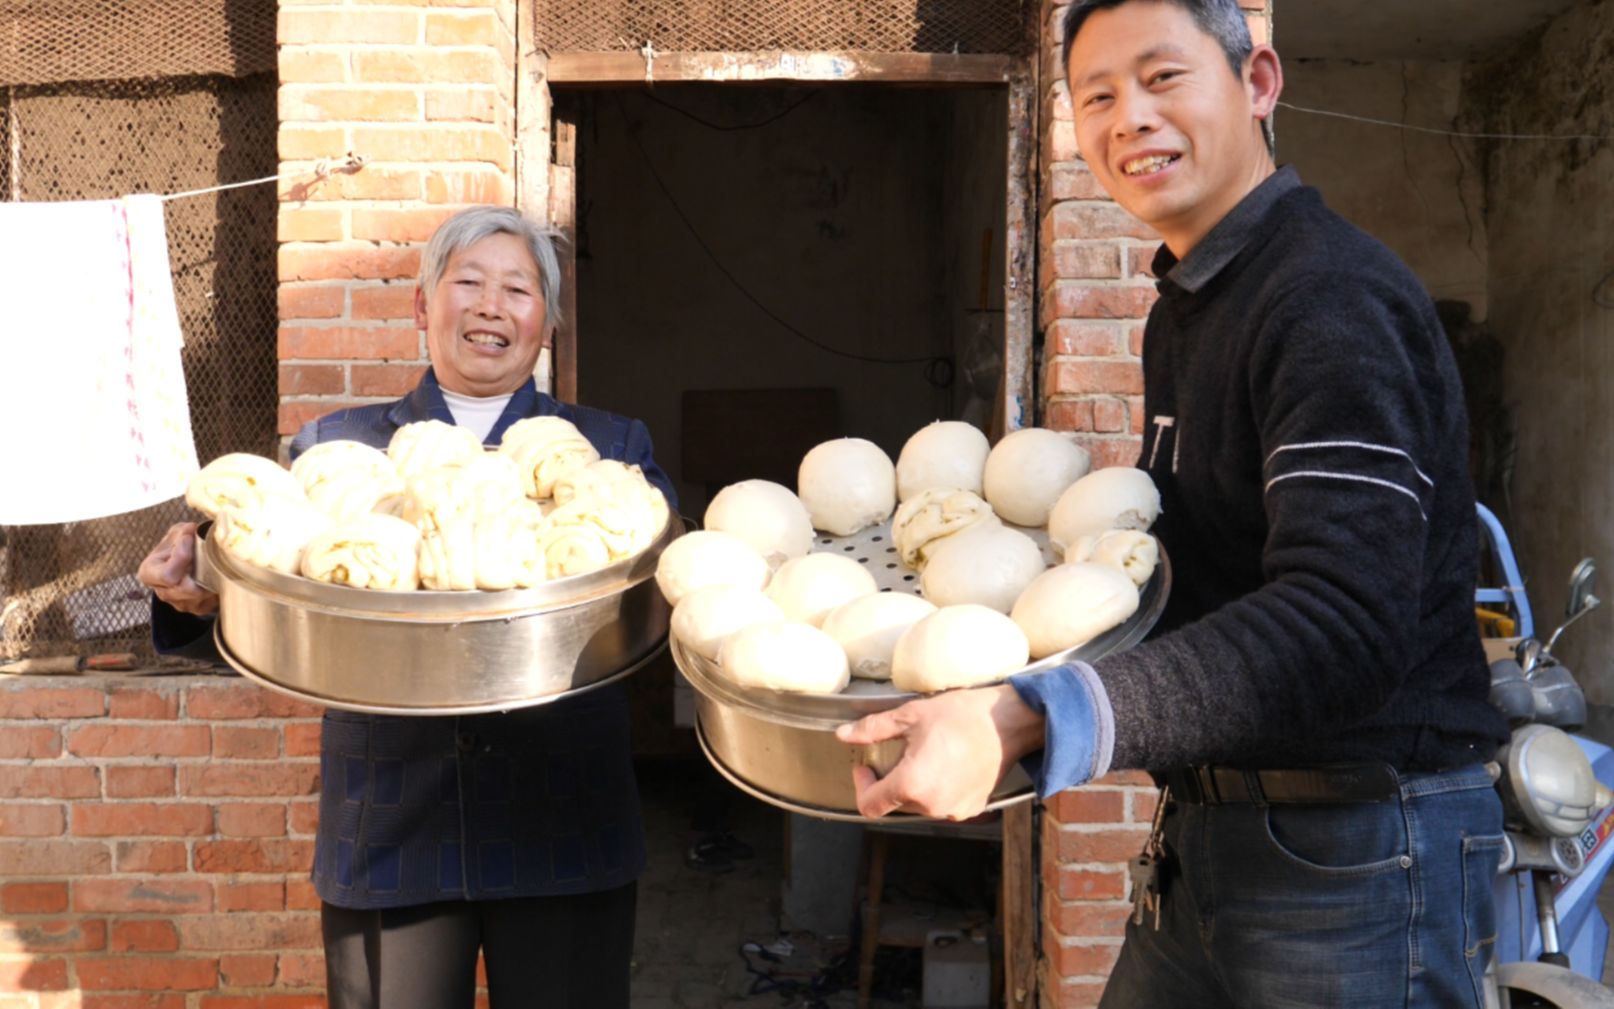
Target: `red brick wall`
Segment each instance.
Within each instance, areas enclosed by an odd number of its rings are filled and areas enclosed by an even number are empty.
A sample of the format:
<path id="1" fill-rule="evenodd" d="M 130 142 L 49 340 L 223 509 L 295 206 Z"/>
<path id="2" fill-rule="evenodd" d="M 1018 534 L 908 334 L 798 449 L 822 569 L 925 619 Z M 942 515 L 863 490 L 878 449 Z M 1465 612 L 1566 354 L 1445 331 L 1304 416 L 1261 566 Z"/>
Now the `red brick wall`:
<path id="1" fill-rule="evenodd" d="M 210 677 L 133 680 L 52 678 L 0 680 L 0 1008 L 9 1009 L 313 1009 L 324 1005 L 317 900 L 307 879 L 316 819 L 318 711 L 239 681 Z"/>
<path id="2" fill-rule="evenodd" d="M 1040 386 L 1047 426 L 1081 432 L 1097 466 L 1134 463 L 1143 431 L 1141 367 L 1143 321 L 1155 296 L 1148 265 L 1158 243 L 1152 232 L 1108 199 L 1078 155 L 1058 30 L 1067 5 L 1044 0 L 1040 166 L 1039 323 L 1046 337 Z M 1047 805 L 1042 839 L 1044 896 L 1041 1001 L 1046 1009 L 1082 1009 L 1096 1005 L 1119 948 L 1127 913 L 1125 863 L 1140 850 L 1154 809 L 1155 791 L 1146 775 L 1130 772 L 1111 775 L 1091 786 L 1062 793 Z M 1241 0 L 1257 43 L 1270 40 L 1272 0 Z"/>
<path id="3" fill-rule="evenodd" d="M 292 435 L 302 423 L 344 405 L 395 398 L 412 386 L 424 364 L 425 350 L 413 323 L 412 298 L 421 245 L 445 216 L 464 204 L 515 202 L 515 0 L 405 0 L 383 7 L 363 2 L 282 0 L 279 11 L 281 172 L 295 175 L 281 183 L 279 276 L 280 432 Z M 368 159 L 362 171 L 313 182 L 309 174 L 322 158 L 339 159 L 351 151 Z"/>

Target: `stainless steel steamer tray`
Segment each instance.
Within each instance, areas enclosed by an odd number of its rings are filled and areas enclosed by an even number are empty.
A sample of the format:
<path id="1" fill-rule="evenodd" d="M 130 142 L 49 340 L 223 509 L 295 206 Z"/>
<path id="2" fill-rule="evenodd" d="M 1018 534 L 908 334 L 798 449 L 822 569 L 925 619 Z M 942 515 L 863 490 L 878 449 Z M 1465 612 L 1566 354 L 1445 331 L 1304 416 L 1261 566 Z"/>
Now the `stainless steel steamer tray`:
<path id="1" fill-rule="evenodd" d="M 878 711 L 888 710 L 922 696 L 855 679 L 849 693 L 805 694 L 741 687 L 724 677 L 714 664 L 675 640 L 671 642 L 672 656 L 695 690 L 698 740 L 711 763 L 737 787 L 780 808 L 828 819 L 873 823 L 857 813 L 850 769 L 861 763 L 885 774 L 901 756 L 901 741 L 852 748 L 833 737 L 835 727 Z M 1156 572 L 1141 590 L 1139 608 L 1126 622 L 1083 644 L 1032 663 L 1025 671 L 1047 670 L 1073 660 L 1091 661 L 1136 645 L 1148 634 L 1163 612 L 1171 585 L 1170 561 L 1162 547 Z M 886 524 L 846 537 L 818 537 L 813 551 L 842 553 L 868 566 L 882 589 L 919 593 L 919 576 L 899 563 Z M 988 808 L 997 808 L 1032 797 L 1032 783 L 1017 766 L 999 785 Z M 1049 546 L 1045 529 L 1021 529 L 1041 546 L 1050 564 L 1060 560 Z"/>
<path id="2" fill-rule="evenodd" d="M 673 518 L 646 551 L 595 572 L 550 581 L 534 588 L 491 592 L 382 592 L 326 584 L 235 561 L 203 535 L 197 553 L 197 580 L 221 596 L 214 637 L 226 661 L 244 676 L 268 687 L 320 705 L 377 714 L 452 715 L 501 711 L 550 702 L 605 685 L 640 668 L 665 646 L 670 610 L 652 577 L 662 551 L 683 529 Z"/>

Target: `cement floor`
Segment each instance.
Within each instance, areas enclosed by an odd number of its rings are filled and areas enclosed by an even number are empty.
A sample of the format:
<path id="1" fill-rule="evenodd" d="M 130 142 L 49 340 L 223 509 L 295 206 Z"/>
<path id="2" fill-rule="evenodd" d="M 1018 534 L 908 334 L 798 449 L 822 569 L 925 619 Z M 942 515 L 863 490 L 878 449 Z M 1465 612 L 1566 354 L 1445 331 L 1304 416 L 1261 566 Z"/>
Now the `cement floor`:
<path id="1" fill-rule="evenodd" d="M 647 868 L 640 881 L 631 1009 L 759 1009 L 763 1007 L 800 1007 L 804 1009 L 853 1009 L 856 992 L 846 988 L 814 997 L 790 987 L 807 985 L 846 946 L 848 939 L 800 934 L 781 936 L 779 932 L 785 814 L 728 787 L 696 757 L 642 761 L 638 770 L 650 852 Z M 685 853 L 703 833 L 691 826 L 696 817 L 720 820 L 730 834 L 754 848 L 753 858 L 734 860 L 732 870 L 718 873 L 686 865 Z M 771 972 L 784 987 L 768 989 L 771 982 L 748 970 L 740 949 L 746 942 L 772 948 L 780 960 L 771 963 L 753 951 L 749 958 L 759 969 Z M 911 1003 L 876 999 L 876 1009 L 895 1009 Z M 719 811 L 709 810 L 716 794 Z"/>
<path id="2" fill-rule="evenodd" d="M 639 782 L 650 849 L 648 866 L 640 884 L 631 1009 L 758 1009 L 762 1007 L 799 1007 L 803 1009 L 853 1009 L 856 992 L 847 989 L 823 995 L 816 1004 L 807 994 L 765 989 L 767 982 L 748 970 L 739 950 L 746 942 L 772 947 L 785 938 L 792 951 L 774 964 L 753 953 L 749 960 L 787 984 L 805 984 L 847 945 L 846 937 L 780 936 L 780 893 L 785 871 L 783 855 L 784 813 L 732 790 L 722 803 L 722 819 L 731 834 L 753 847 L 754 857 L 735 861 L 731 872 L 716 873 L 687 866 L 684 853 L 703 833 L 691 827 L 698 808 L 713 792 L 709 769 L 694 758 L 642 762 Z M 1605 916 L 1614 923 L 1614 876 L 1610 875 L 1598 899 Z M 1603 981 L 1614 985 L 1614 937 L 1611 933 Z M 918 1000 L 874 1000 L 875 1009 L 902 1009 Z"/>

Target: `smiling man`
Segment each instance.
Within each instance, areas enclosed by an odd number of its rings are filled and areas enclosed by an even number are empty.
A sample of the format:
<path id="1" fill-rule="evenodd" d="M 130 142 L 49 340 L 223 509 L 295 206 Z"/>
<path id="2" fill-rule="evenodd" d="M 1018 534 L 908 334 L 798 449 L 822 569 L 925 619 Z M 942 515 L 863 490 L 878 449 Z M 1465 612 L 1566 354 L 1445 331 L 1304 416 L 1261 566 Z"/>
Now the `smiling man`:
<path id="1" fill-rule="evenodd" d="M 902 808 L 955 817 L 976 813 L 1008 764 L 1028 757 L 1043 797 L 1116 768 L 1147 769 L 1165 786 L 1163 816 L 1136 870 L 1140 901 L 1102 1003 L 1106 1007 L 1297 1009 L 1325 1006 L 1476 1006 L 1495 933 L 1489 886 L 1503 846 L 1500 805 L 1485 767 L 1507 729 L 1487 700 L 1488 676 L 1471 610 L 1478 558 L 1460 381 L 1429 297 L 1389 250 L 1327 210 L 1318 194 L 1272 161 L 1269 124 L 1283 81 L 1276 52 L 1252 43 L 1237 0 L 1074 0 L 1063 25 L 1078 144 L 1090 170 L 1119 204 L 1156 230 L 1165 242 L 1153 263 L 1160 293 L 1144 337 L 1145 430 L 1140 461 L 1160 489 L 1164 509 L 1155 530 L 1173 563 L 1169 606 L 1151 641 L 1119 655 L 920 701 L 841 729 L 849 743 L 905 737 L 905 758 L 884 780 L 858 769 L 859 807 L 871 816 Z"/>

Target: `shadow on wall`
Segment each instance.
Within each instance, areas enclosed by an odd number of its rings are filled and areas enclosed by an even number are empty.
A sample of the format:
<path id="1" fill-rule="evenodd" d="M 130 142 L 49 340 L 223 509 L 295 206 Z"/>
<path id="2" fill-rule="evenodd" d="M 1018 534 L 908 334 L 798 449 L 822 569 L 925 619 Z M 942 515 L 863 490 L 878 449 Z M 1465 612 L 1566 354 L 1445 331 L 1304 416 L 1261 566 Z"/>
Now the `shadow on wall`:
<path id="1" fill-rule="evenodd" d="M 1472 315 L 1472 306 L 1462 301 L 1444 300 L 1436 302 L 1436 309 L 1458 364 L 1469 421 L 1469 462 L 1477 499 L 1508 522 L 1510 517 L 1509 481 L 1513 469 L 1516 442 L 1512 412 L 1507 403 L 1504 388 L 1505 350 L 1501 340 Z"/>

